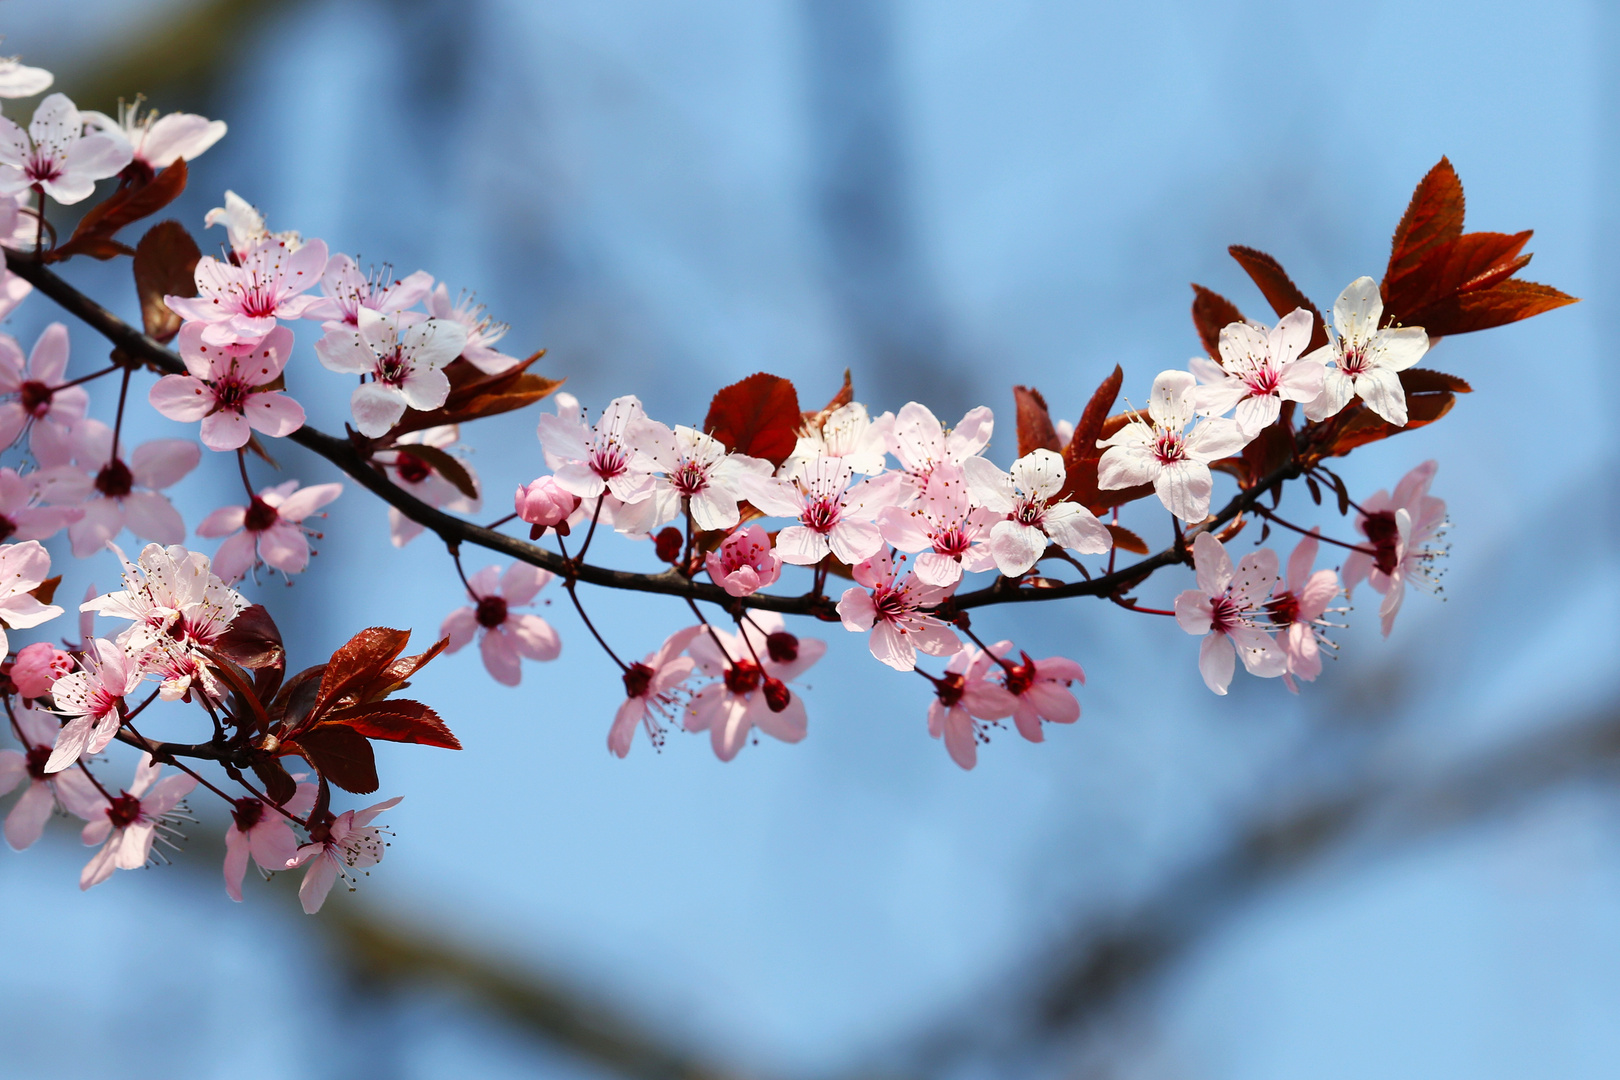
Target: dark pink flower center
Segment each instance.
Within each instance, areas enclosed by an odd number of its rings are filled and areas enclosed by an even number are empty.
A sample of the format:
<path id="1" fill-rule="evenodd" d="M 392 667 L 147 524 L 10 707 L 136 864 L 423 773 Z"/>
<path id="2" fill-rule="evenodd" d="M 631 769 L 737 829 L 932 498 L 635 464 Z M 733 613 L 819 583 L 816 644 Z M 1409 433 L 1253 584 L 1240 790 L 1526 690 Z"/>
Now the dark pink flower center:
<path id="1" fill-rule="evenodd" d="M 588 462 L 590 469 L 605 481 L 622 475 L 628 471 L 627 459 L 621 448 L 614 443 L 592 449 Z"/>
<path id="2" fill-rule="evenodd" d="M 397 451 L 395 468 L 401 480 L 410 484 L 418 484 L 427 479 L 432 471 L 431 467 L 421 459 L 408 451 L 402 449 Z"/>
<path id="3" fill-rule="evenodd" d="M 671 483 L 677 492 L 683 496 L 689 497 L 704 491 L 709 485 L 708 473 L 705 468 L 692 461 L 684 461 L 669 476 Z"/>
<path id="4" fill-rule="evenodd" d="M 733 663 L 727 668 L 724 679 L 727 690 L 736 695 L 751 693 L 759 688 L 763 675 L 761 668 L 749 660 L 740 660 Z"/>
<path id="5" fill-rule="evenodd" d="M 1161 428 L 1156 433 L 1153 449 L 1153 453 L 1161 465 L 1168 466 L 1186 458 L 1184 435 L 1180 432 Z"/>
<path id="6" fill-rule="evenodd" d="M 804 526 L 818 533 L 825 534 L 839 523 L 841 512 L 841 502 L 835 498 L 824 498 L 807 504 L 801 515 L 801 521 Z"/>
<path id="7" fill-rule="evenodd" d="M 1281 626 L 1291 625 L 1299 620 L 1300 608 L 1299 599 L 1291 592 L 1283 592 L 1276 595 L 1264 605 L 1272 623 Z"/>
<path id="8" fill-rule="evenodd" d="M 1346 345 L 1338 364 L 1339 370 L 1346 375 L 1355 376 L 1364 373 L 1370 366 L 1367 350 L 1364 346 Z"/>
<path id="9" fill-rule="evenodd" d="M 934 533 L 932 538 L 934 551 L 939 554 L 958 558 L 969 550 L 971 543 L 960 526 L 952 526 L 941 531 Z"/>
<path id="10" fill-rule="evenodd" d="M 17 530 L 18 526 L 12 519 L 0 514 L 0 542 L 10 538 Z"/>
<path id="11" fill-rule="evenodd" d="M 1225 633 L 1234 628 L 1241 626 L 1243 622 L 1242 610 L 1229 594 L 1223 594 L 1211 599 L 1212 621 L 1212 628 L 1214 632 Z"/>
<path id="12" fill-rule="evenodd" d="M 651 682 L 655 674 L 655 670 L 645 663 L 638 662 L 633 664 L 624 672 L 622 678 L 628 698 L 645 697 L 649 692 Z"/>
<path id="13" fill-rule="evenodd" d="M 1017 696 L 1021 695 L 1029 689 L 1037 679 L 1036 663 L 1026 653 L 1020 652 L 1022 663 L 1013 666 L 1009 669 L 1005 669 L 1005 685 L 1008 691 Z"/>
<path id="14" fill-rule="evenodd" d="M 250 532 L 262 532 L 274 526 L 279 521 L 279 515 L 276 509 L 259 497 L 254 495 L 244 517 L 244 529 Z"/>
<path id="15" fill-rule="evenodd" d="M 404 382 L 409 370 L 409 365 L 400 348 L 396 347 L 389 353 L 378 359 L 375 371 L 375 377 L 378 382 L 397 387 Z"/>
<path id="16" fill-rule="evenodd" d="M 133 487 L 133 477 L 130 468 L 118 458 L 114 458 L 98 472 L 94 482 L 95 488 L 107 497 L 119 498 L 128 495 Z"/>
<path id="17" fill-rule="evenodd" d="M 30 380 L 23 383 L 19 392 L 20 402 L 26 411 L 35 418 L 43 417 L 48 411 L 55 390 L 41 381 Z"/>
<path id="18" fill-rule="evenodd" d="M 936 695 L 941 704 L 948 709 L 954 707 L 960 703 L 965 693 L 965 678 L 963 674 L 954 672 L 947 672 L 935 682 Z"/>
<path id="19" fill-rule="evenodd" d="M 1021 524 L 1039 527 L 1044 519 L 1046 507 L 1044 501 L 1034 501 L 1027 499 L 1021 499 L 1014 510 L 1013 519 Z"/>
<path id="20" fill-rule="evenodd" d="M 904 593 L 889 586 L 880 584 L 873 590 L 872 597 L 877 619 L 888 622 L 897 622 L 908 614 L 911 606 Z"/>
<path id="21" fill-rule="evenodd" d="M 241 832 L 248 832 L 260 822 L 265 810 L 264 803 L 256 798 L 244 797 L 234 801 L 231 812 L 237 828 Z"/>
<path id="22" fill-rule="evenodd" d="M 1377 569 L 1386 575 L 1393 574 L 1399 564 L 1399 549 L 1400 539 L 1399 528 L 1393 512 L 1384 510 L 1366 516 L 1363 523 L 1364 532 L 1374 548 L 1374 563 Z"/>
<path id="23" fill-rule="evenodd" d="M 1281 381 L 1278 372 L 1269 365 L 1265 364 L 1257 367 L 1246 374 L 1244 381 L 1250 395 L 1254 397 L 1264 397 L 1276 395 Z"/>
<path id="24" fill-rule="evenodd" d="M 791 663 L 797 660 L 799 653 L 799 641 L 796 636 L 785 631 L 777 631 L 769 634 L 766 640 L 768 654 L 772 660 L 778 663 Z"/>
<path id="25" fill-rule="evenodd" d="M 123 829 L 139 821 L 141 814 L 141 805 L 139 799 L 125 792 L 121 792 L 119 796 L 112 799 L 107 810 L 108 818 L 116 828 Z"/>
<path id="26" fill-rule="evenodd" d="M 213 384 L 216 404 L 219 411 L 242 413 L 251 390 L 233 369 L 231 373 L 223 376 Z"/>
<path id="27" fill-rule="evenodd" d="M 42 780 L 46 778 L 45 767 L 52 753 L 52 746 L 35 746 L 28 749 L 26 755 L 26 769 L 33 780 Z"/>
<path id="28" fill-rule="evenodd" d="M 476 608 L 476 618 L 479 625 L 491 629 L 504 625 L 508 617 L 508 605 L 506 600 L 500 596 L 490 595 L 479 599 Z"/>
<path id="29" fill-rule="evenodd" d="M 791 692 L 782 681 L 773 677 L 766 677 L 763 682 L 764 694 L 768 707 L 772 712 L 779 713 L 787 708 L 791 700 Z"/>

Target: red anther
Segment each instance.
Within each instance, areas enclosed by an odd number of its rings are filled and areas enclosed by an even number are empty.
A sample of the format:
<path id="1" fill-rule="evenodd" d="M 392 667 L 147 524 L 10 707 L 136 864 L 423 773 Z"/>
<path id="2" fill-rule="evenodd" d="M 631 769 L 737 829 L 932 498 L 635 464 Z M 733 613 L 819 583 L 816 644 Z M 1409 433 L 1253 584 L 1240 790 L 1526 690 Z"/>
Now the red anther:
<path id="1" fill-rule="evenodd" d="M 264 803 L 256 798 L 244 797 L 234 800 L 231 812 L 238 830 L 246 832 L 255 826 L 261 819 L 265 810 Z"/>
<path id="2" fill-rule="evenodd" d="M 244 517 L 244 530 L 251 532 L 262 532 L 272 527 L 280 519 L 276 509 L 257 496 L 253 496 Z"/>
<path id="3" fill-rule="evenodd" d="M 739 695 L 751 692 L 759 688 L 763 673 L 760 667 L 748 660 L 738 660 L 727 668 L 724 678 L 728 690 Z"/>
<path id="4" fill-rule="evenodd" d="M 508 603 L 500 596 L 491 595 L 479 598 L 476 609 L 476 619 L 480 626 L 491 629 L 502 626 L 506 622 L 508 615 Z"/>

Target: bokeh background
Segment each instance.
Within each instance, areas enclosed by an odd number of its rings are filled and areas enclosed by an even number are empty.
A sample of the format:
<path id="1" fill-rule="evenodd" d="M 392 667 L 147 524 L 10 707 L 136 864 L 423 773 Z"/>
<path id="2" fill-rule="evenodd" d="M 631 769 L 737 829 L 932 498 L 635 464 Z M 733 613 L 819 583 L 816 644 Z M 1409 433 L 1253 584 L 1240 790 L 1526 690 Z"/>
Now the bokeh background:
<path id="1" fill-rule="evenodd" d="M 0 1075 L 492 1077 L 1611 1077 L 1620 1066 L 1620 815 L 1613 782 L 1620 752 L 1613 363 L 1618 18 L 1602 3 L 986 3 L 816 0 L 685 3 L 302 0 L 3 0 L 5 50 L 52 69 L 81 106 L 111 110 L 120 94 L 229 120 L 174 211 L 195 231 L 228 186 L 306 237 L 472 291 L 589 406 L 632 391 L 667 422 L 699 421 L 715 388 L 760 369 L 794 378 L 808 404 L 831 395 L 846 367 L 874 412 L 919 397 L 946 420 L 988 402 L 1004 422 L 990 455 L 1011 460 L 1011 383 L 1034 385 L 1069 419 L 1116 362 L 1132 395 L 1194 353 L 1190 280 L 1265 311 L 1225 245 L 1270 250 L 1323 308 L 1352 277 L 1382 272 L 1390 233 L 1416 180 L 1445 153 L 1466 183 L 1472 229 L 1537 229 L 1530 276 L 1587 299 L 1524 324 L 1444 341 L 1429 362 L 1476 387 L 1444 422 L 1357 452 L 1344 473 L 1362 496 L 1433 456 L 1454 526 L 1444 602 L 1414 594 L 1388 642 L 1364 600 L 1339 636 L 1343 656 L 1299 698 L 1241 675 L 1230 698 L 1212 698 L 1197 677 L 1195 644 L 1171 624 L 1081 602 L 981 617 L 983 631 L 1086 664 L 1085 717 L 1035 746 L 1003 733 L 964 775 L 925 732 L 926 684 L 884 670 L 835 624 L 829 656 L 809 674 L 810 737 L 795 747 L 764 740 L 722 766 L 699 736 L 613 760 L 603 746 L 619 682 L 564 602 L 544 610 L 565 637 L 564 659 L 499 688 L 469 652 L 434 663 L 416 685 L 466 743 L 460 754 L 405 746 L 378 752 L 396 834 L 382 868 L 307 920 L 282 878 L 231 905 L 218 882 L 222 816 L 204 802 L 186 857 L 78 894 L 83 849 L 64 820 L 28 855 L 0 854 Z M 462 599 L 444 552 L 429 539 L 392 550 L 381 505 L 350 486 L 307 575 L 260 589 L 310 664 L 366 624 L 408 625 L 427 636 Z M 541 468 L 532 409 L 467 430 L 492 511 Z M 678 604 L 592 593 L 605 634 L 638 656 L 684 620 Z M 348 386 L 305 355 L 289 376 L 319 426 L 341 427 Z M 176 489 L 189 523 L 234 494 L 230 471 L 214 460 Z M 127 265 L 74 262 L 69 277 L 133 316 Z M 26 344 L 57 313 L 35 297 L 7 325 Z M 63 597 L 117 576 L 108 558 L 70 570 Z M 75 373 L 99 364 L 106 345 L 74 324 Z M 324 482 L 331 468 L 287 448 L 284 475 Z M 600 556 L 643 566 L 647 550 L 614 540 Z M 134 440 L 180 427 L 138 411 Z"/>

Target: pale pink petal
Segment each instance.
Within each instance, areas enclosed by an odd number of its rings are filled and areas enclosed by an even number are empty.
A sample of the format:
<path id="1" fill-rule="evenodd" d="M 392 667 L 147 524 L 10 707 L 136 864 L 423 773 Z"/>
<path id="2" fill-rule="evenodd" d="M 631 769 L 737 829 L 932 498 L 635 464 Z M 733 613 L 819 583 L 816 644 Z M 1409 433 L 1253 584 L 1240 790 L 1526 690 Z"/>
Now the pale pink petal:
<path id="1" fill-rule="evenodd" d="M 135 491 L 124 497 L 124 511 L 125 523 L 136 536 L 165 545 L 180 544 L 185 540 L 186 532 L 183 520 L 166 496 L 154 491 Z"/>
<path id="2" fill-rule="evenodd" d="M 506 686 L 518 686 L 521 680 L 521 660 L 515 645 L 505 634 L 493 630 L 485 632 L 480 643 L 480 649 L 485 667 L 496 681 Z"/>
<path id="3" fill-rule="evenodd" d="M 7 817 L 4 829 L 8 844 L 15 850 L 24 850 L 38 840 L 54 809 L 54 799 L 48 785 L 42 782 L 31 783 L 17 800 Z"/>
<path id="4" fill-rule="evenodd" d="M 506 625 L 500 629 L 508 636 L 518 653 L 529 659 L 539 661 L 552 661 L 560 654 L 561 644 L 556 631 L 543 619 L 535 614 L 509 616 Z"/>
<path id="5" fill-rule="evenodd" d="M 1201 642 L 1199 658 L 1199 669 L 1207 686 L 1217 695 L 1225 695 L 1235 671 L 1235 652 L 1231 641 L 1223 633 L 1209 633 Z"/>
<path id="6" fill-rule="evenodd" d="M 195 422 L 203 419 L 215 405 L 215 396 L 211 388 L 193 376 L 167 375 L 157 381 L 149 392 L 149 402 L 161 414 L 171 419 L 182 422 Z"/>

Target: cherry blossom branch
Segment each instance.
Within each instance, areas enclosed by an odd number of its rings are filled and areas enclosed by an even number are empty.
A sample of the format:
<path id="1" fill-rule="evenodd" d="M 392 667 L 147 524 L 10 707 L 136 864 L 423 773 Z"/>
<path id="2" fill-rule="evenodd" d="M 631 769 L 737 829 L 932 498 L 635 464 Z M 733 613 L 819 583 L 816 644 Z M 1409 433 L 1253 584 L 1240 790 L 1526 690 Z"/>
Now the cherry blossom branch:
<path id="1" fill-rule="evenodd" d="M 817 591 L 794 596 L 759 593 L 735 598 L 716 585 L 689 578 L 674 567 L 656 574 L 620 571 L 576 561 L 534 544 L 448 514 L 397 486 L 363 454 L 357 444 L 305 425 L 286 438 L 331 462 L 356 482 L 411 520 L 436 533 L 448 547 L 465 542 L 553 572 L 568 584 L 583 583 L 621 590 L 659 594 L 710 602 L 729 610 L 737 606 L 836 621 L 838 617 L 829 599 Z M 941 607 L 948 613 L 1001 604 L 1049 601 L 1082 596 L 1108 597 L 1136 585 L 1163 567 L 1188 562 L 1191 538 L 1224 525 L 1253 506 L 1274 486 L 1301 476 L 1305 468 L 1295 460 L 1280 467 L 1237 495 L 1210 519 L 1183 532 L 1177 524 L 1176 543 L 1129 566 L 1088 580 L 1040 588 L 1007 587 L 1001 578 L 989 586 L 955 596 Z M 93 301 L 29 254 L 5 249 L 7 267 L 112 342 L 130 363 L 138 362 L 164 374 L 185 374 L 186 368 L 178 355 Z"/>

